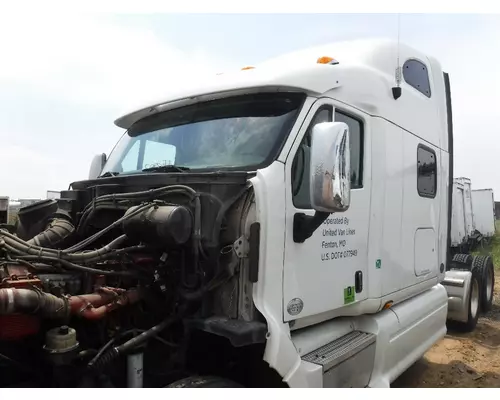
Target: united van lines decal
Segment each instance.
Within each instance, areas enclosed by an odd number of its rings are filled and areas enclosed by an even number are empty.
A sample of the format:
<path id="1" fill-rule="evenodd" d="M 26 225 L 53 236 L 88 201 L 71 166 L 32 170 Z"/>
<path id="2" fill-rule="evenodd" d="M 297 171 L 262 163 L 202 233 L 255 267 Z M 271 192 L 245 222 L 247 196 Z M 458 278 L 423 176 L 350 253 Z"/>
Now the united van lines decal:
<path id="1" fill-rule="evenodd" d="M 349 226 L 350 219 L 346 217 L 337 217 L 333 216 L 326 219 L 321 226 L 323 239 L 321 242 L 322 253 L 321 254 L 321 260 L 324 262 L 334 260 L 356 257 L 358 256 L 358 249 L 350 247 L 349 239 L 356 235 L 356 230 L 350 227 Z"/>

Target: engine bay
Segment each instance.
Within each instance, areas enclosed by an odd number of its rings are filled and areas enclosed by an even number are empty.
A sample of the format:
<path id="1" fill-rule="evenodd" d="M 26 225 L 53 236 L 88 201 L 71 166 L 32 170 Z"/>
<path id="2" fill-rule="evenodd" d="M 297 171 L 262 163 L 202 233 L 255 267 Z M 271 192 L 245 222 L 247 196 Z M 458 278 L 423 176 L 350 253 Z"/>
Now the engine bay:
<path id="1" fill-rule="evenodd" d="M 258 254 L 259 226 L 255 219 L 255 200 L 245 172 L 222 177 L 202 178 L 190 175 L 149 175 L 107 178 L 73 183 L 70 190 L 62 191 L 59 199 L 43 200 L 20 210 L 16 225 L 0 227 L 0 387 L 163 387 L 175 380 L 201 371 L 207 360 L 222 350 L 215 344 L 222 340 L 224 366 L 238 371 L 232 350 L 265 342 L 266 326 L 264 319 L 254 308 L 251 297 L 251 284 L 256 281 L 255 258 Z"/>

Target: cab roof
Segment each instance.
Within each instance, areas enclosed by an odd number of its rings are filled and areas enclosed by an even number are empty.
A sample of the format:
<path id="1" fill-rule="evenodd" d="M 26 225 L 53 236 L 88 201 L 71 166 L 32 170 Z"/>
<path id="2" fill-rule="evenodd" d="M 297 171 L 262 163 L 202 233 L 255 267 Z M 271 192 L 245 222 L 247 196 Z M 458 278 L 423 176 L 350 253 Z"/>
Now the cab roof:
<path id="1" fill-rule="evenodd" d="M 447 151 L 448 141 L 446 115 L 446 102 L 443 73 L 438 60 L 410 47 L 391 40 L 373 39 L 333 43 L 304 49 L 276 57 L 257 65 L 253 68 L 216 75 L 200 84 L 186 84 L 182 90 L 145 105 L 117 119 L 114 124 L 126 130 L 138 120 L 156 113 L 194 103 L 240 94 L 267 91 L 299 91 L 315 97 L 328 96 L 357 108 L 370 115 L 384 118 L 419 136 L 428 142 Z M 406 81 L 409 65 L 413 68 L 421 66 L 426 71 L 428 88 L 417 88 L 418 82 L 412 86 Z M 396 86 L 396 71 L 399 64 L 402 68 L 401 85 L 402 95 L 398 100 L 393 97 L 392 88 Z M 317 62 L 323 57 L 322 63 Z"/>

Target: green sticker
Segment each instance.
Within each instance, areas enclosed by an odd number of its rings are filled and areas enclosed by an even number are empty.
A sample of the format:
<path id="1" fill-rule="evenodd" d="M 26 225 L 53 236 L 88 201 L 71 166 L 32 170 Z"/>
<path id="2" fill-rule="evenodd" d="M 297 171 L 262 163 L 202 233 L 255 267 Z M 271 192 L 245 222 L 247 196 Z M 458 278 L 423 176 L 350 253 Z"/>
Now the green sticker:
<path id="1" fill-rule="evenodd" d="M 376 269 L 380 269 L 381 267 L 381 260 L 379 259 L 377 259 L 376 264 Z"/>
<path id="2" fill-rule="evenodd" d="M 349 304 L 354 302 L 355 300 L 355 290 L 354 286 L 352 286 L 344 289 L 344 304 Z"/>

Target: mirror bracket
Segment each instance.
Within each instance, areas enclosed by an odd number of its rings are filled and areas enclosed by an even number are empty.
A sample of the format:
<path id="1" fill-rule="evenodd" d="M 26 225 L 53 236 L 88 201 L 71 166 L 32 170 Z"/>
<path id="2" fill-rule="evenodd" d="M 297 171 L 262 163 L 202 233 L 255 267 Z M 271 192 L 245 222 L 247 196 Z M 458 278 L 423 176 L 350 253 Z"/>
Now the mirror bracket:
<path id="1" fill-rule="evenodd" d="M 313 234 L 323 223 L 331 214 L 327 212 L 316 211 L 313 216 L 307 215 L 303 213 L 297 213 L 294 215 L 293 234 L 293 239 L 295 243 L 302 243 L 313 235 Z"/>

